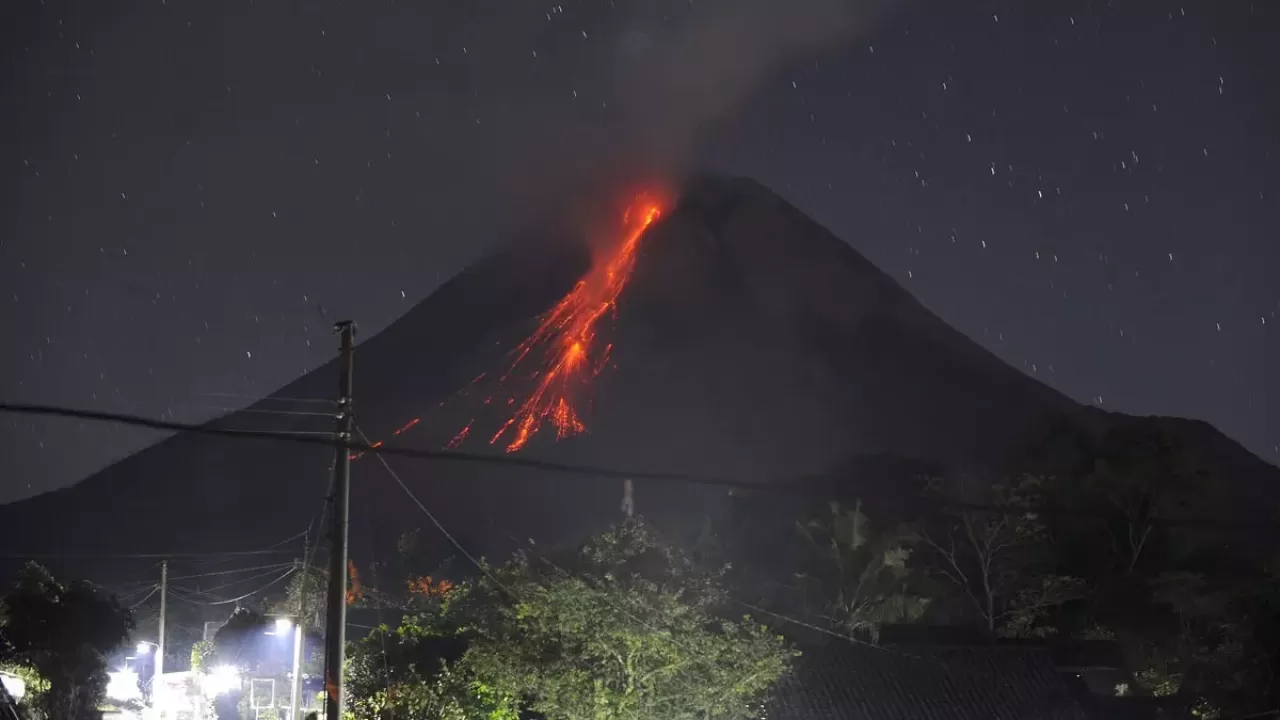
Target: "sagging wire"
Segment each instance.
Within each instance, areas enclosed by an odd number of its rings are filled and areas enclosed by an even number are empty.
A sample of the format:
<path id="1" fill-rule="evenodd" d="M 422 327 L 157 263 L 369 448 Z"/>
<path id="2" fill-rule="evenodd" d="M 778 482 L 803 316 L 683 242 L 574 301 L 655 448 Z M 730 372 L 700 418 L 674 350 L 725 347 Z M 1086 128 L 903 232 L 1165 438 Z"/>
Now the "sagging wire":
<path id="1" fill-rule="evenodd" d="M 196 600 L 184 596 L 179 592 L 172 593 L 174 597 L 184 601 L 195 605 L 208 606 L 216 606 L 236 603 L 253 596 L 266 590 L 283 580 L 293 573 L 297 571 L 297 567 L 291 567 L 282 574 L 269 582 L 265 585 L 235 598 L 209 602 Z"/>
<path id="2" fill-rule="evenodd" d="M 462 545 L 426 507 L 417 497 L 394 470 L 382 454 L 377 454 L 377 458 L 388 473 L 414 503 L 454 547 L 469 561 L 495 584 L 502 591 L 512 597 L 516 596 L 502 584 L 486 565 L 469 553 Z M 363 431 L 356 425 L 356 431 L 367 445 L 368 439 Z"/>

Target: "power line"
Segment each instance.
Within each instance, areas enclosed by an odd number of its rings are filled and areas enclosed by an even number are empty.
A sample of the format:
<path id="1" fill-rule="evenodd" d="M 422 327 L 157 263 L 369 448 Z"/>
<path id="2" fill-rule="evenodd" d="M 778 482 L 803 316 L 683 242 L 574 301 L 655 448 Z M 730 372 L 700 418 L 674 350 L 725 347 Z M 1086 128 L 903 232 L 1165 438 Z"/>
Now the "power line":
<path id="1" fill-rule="evenodd" d="M 266 570 L 267 574 L 291 566 L 295 563 L 289 562 L 287 563 L 278 563 L 274 564 L 227 570 L 217 571 L 179 576 L 170 576 L 169 581 L 192 579 L 235 574 L 246 572 L 251 572 L 257 570 Z"/>
<path id="2" fill-rule="evenodd" d="M 291 568 L 261 587 L 249 592 L 235 598 L 209 602 L 200 601 L 185 597 L 178 593 L 174 593 L 174 597 L 195 605 L 208 606 L 213 606 L 224 605 L 238 602 L 268 589 L 289 576 L 291 574 L 296 571 L 296 568 Z"/>
<path id="3" fill-rule="evenodd" d="M 829 629 L 775 612 L 756 605 L 732 598 L 728 600 L 746 608 L 772 617 L 776 619 L 855 644 L 864 646 L 893 655 L 896 655 L 914 660 L 919 660 L 936 664 L 941 664 L 934 660 L 889 649 L 871 642 L 833 631 Z"/>
<path id="4" fill-rule="evenodd" d="M 286 567 L 293 567 L 295 563 L 289 563 L 283 566 L 280 565 L 274 566 L 267 570 L 244 578 L 227 582 L 210 588 L 206 588 L 197 590 L 188 588 L 175 588 L 181 591 L 196 594 L 203 594 L 207 595 L 221 589 L 238 585 L 270 575 Z"/>
<path id="5" fill-rule="evenodd" d="M 123 559 L 161 559 L 165 560 L 184 559 L 204 560 L 210 562 L 217 562 L 227 559 L 247 556 L 288 554 L 293 551 L 279 547 L 303 536 L 306 531 L 299 533 L 261 549 L 253 550 L 214 552 L 166 553 L 46 553 L 24 554 L 16 553 L 0 554 L 0 559 Z M 185 579 L 238 572 L 245 570 L 226 570 L 185 576 L 170 579 Z M 258 566 L 246 570 L 260 569 L 266 566 Z M 150 583 L 150 579 L 135 582 Z M 159 562 L 149 567 L 157 567 Z"/>
<path id="6" fill-rule="evenodd" d="M 175 591 L 183 592 L 193 596 L 203 596 L 216 599 L 221 599 L 221 597 L 212 593 L 212 591 L 207 591 L 175 586 L 168 589 L 171 593 Z"/>
<path id="7" fill-rule="evenodd" d="M 228 556 L 226 557 L 192 558 L 188 559 L 182 558 L 167 558 L 172 563 L 188 563 L 193 567 L 204 568 L 209 566 L 211 573 L 215 567 L 228 568 L 233 564 L 246 561 L 240 556 Z M 273 547 L 262 548 L 273 551 L 269 555 L 285 555 L 290 551 L 286 548 L 281 548 L 277 550 Z M 282 562 L 277 559 L 272 562 Z M 264 560 L 270 559 L 264 556 Z M 155 567 L 160 566 L 157 562 Z"/>
<path id="8" fill-rule="evenodd" d="M 157 420 L 138 416 L 24 403 L 0 403 L 0 412 L 72 418 L 116 423 L 160 430 L 229 437 L 265 439 L 331 448 L 336 444 L 351 451 L 432 461 L 474 463 L 550 471 L 564 474 L 604 478 L 677 482 L 693 485 L 725 488 L 797 497 L 830 498 L 830 492 L 807 487 L 802 482 L 809 476 L 798 476 L 774 483 L 752 482 L 675 472 L 638 471 L 547 461 L 509 455 L 493 455 L 453 451 L 437 451 L 390 447 L 383 445 L 328 439 L 324 440 L 304 435 L 294 435 L 271 431 L 231 430 L 208 426 Z M 1210 526 L 1234 528 L 1276 528 L 1276 520 L 1243 520 L 1181 518 L 1159 520 L 1160 524 L 1167 526 Z M 934 500 L 936 504 L 971 510 L 1002 513 L 1024 512 L 1028 509 L 1046 510 L 1059 513 L 1093 515 L 1090 511 L 1073 511 L 1066 507 L 1012 508 L 966 502 Z M 175 557 L 158 554 L 151 557 Z"/>
<path id="9" fill-rule="evenodd" d="M 336 444 L 353 451 L 420 459 L 491 464 L 555 471 L 570 474 L 621 479 L 664 480 L 680 481 L 694 484 L 733 487 L 743 489 L 761 489 L 761 484 L 696 476 L 690 474 L 644 471 L 628 471 L 599 467 L 552 462 L 508 455 L 500 456 L 454 451 L 434 451 L 371 445 L 367 443 L 343 442 L 334 439 L 322 440 L 270 431 L 231 430 L 209 426 L 160 420 L 132 415 L 22 403 L 0 403 L 0 411 L 21 414 L 62 417 L 118 423 L 159 430 L 218 436 L 275 440 L 331 448 Z"/>
<path id="10" fill-rule="evenodd" d="M 134 609 L 146 602 L 150 597 L 160 590 L 160 588 L 157 584 L 157 586 L 153 587 L 149 593 L 141 599 L 129 606 L 129 610 Z"/>
<path id="11" fill-rule="evenodd" d="M 150 586 L 154 585 L 154 577 L 142 580 L 126 581 L 115 583 L 93 583 L 104 589 L 120 594 L 127 595 L 135 593 Z M 88 582 L 94 582 L 91 578 Z"/>
<path id="12" fill-rule="evenodd" d="M 67 559 L 171 559 L 194 558 L 218 558 L 236 556 L 272 555 L 287 554 L 292 551 L 287 550 L 269 550 L 264 550 L 192 553 L 36 553 L 32 554 L 12 553 L 0 554 L 0 559 L 62 560 Z"/>
<path id="13" fill-rule="evenodd" d="M 218 397 L 244 399 L 252 400 L 256 402 L 263 401 L 273 401 L 303 403 L 311 403 L 331 405 L 336 405 L 333 400 L 321 398 L 306 398 L 275 396 L 261 396 L 244 394 L 228 393 L 210 392 L 198 394 L 208 397 Z"/>
<path id="14" fill-rule="evenodd" d="M 124 592 L 116 592 L 115 594 L 118 600 L 124 602 L 128 602 L 130 599 L 150 590 L 154 590 L 158 587 L 153 581 L 151 584 Z"/>
<path id="15" fill-rule="evenodd" d="M 328 497 L 332 494 L 333 484 L 331 481 L 325 495 L 323 503 L 315 525 L 317 529 L 322 528 L 327 517 L 328 505 Z M 313 565 L 320 543 L 317 538 L 316 542 L 311 542 L 308 554 L 304 561 L 304 569 L 309 571 Z"/>
<path id="16" fill-rule="evenodd" d="M 407 486 L 382 455 L 378 453 L 377 457 L 384 468 L 393 479 L 444 536 L 460 553 L 493 582 L 501 590 L 514 597 L 491 572 L 488 568 L 466 550 L 461 544 L 426 507 Z M 368 438 L 358 424 L 355 431 L 368 443 Z"/>
<path id="17" fill-rule="evenodd" d="M 332 436 L 332 431 L 296 431 L 281 430 L 277 431 L 270 431 L 271 434 L 281 435 L 306 436 Z M 224 432 L 239 434 L 261 434 L 263 431 L 248 429 L 241 429 L 227 428 Z"/>
<path id="18" fill-rule="evenodd" d="M 269 546 L 264 549 L 273 549 L 278 547 L 306 537 L 310 529 L 309 525 L 308 527 L 294 535 L 290 536 L 290 537 Z"/>
<path id="19" fill-rule="evenodd" d="M 432 461 L 447 461 L 498 465 L 551 471 L 566 474 L 619 479 L 674 481 L 689 484 L 796 495 L 815 495 L 812 491 L 786 484 L 772 485 L 684 473 L 626 470 L 548 461 L 509 455 L 502 456 L 454 451 L 438 451 L 391 447 L 379 444 L 362 443 L 332 439 L 323 440 L 273 431 L 236 430 L 160 420 L 132 415 L 22 403 L 0 403 L 0 412 L 73 418 L 109 422 L 161 430 L 228 437 L 265 439 L 331 448 L 336 444 L 363 454 L 385 455 Z"/>
<path id="20" fill-rule="evenodd" d="M 259 414 L 290 416 L 311 416 L 329 418 L 333 418 L 333 413 L 317 411 L 285 410 L 279 410 L 267 408 L 241 408 L 206 405 L 190 405 L 190 407 L 222 411 L 235 414 L 236 413 Z"/>

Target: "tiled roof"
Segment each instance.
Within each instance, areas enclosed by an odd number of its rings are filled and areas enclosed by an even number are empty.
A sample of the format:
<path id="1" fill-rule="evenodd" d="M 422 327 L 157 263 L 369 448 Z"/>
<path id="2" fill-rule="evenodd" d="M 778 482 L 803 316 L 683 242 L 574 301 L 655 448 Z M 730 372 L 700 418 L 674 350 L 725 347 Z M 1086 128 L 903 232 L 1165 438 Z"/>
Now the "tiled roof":
<path id="1" fill-rule="evenodd" d="M 1050 656 L 1043 648 L 990 646 L 976 647 L 920 647 L 878 648 L 839 641 L 808 651 L 798 660 L 790 676 L 781 682 L 766 710 L 768 720 L 1088 720 L 1068 687 L 1056 672 Z"/>

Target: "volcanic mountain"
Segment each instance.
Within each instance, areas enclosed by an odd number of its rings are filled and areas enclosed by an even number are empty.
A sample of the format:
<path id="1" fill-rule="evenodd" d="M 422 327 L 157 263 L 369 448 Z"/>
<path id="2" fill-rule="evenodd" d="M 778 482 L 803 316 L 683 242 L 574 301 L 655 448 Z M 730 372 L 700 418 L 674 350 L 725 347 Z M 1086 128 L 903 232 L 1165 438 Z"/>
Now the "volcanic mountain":
<path id="1" fill-rule="evenodd" d="M 609 251 L 592 253 L 583 243 L 519 244 L 464 271 L 384 331 L 358 345 L 355 367 L 355 423 L 371 441 L 424 450 L 441 448 L 632 470 L 681 472 L 773 485 L 824 474 L 844 483 L 851 457 L 907 458 L 945 467 L 994 467 L 1043 419 L 1086 429 L 1125 423 L 1162 428 L 1242 487 L 1270 487 L 1278 472 L 1201 422 L 1123 417 L 1083 407 L 1006 364 L 946 324 L 846 244 L 767 189 L 749 180 L 712 177 L 691 181 L 673 202 L 649 200 L 630 208 Z M 72 487 L 0 508 L 0 545 L 14 552 L 194 552 L 257 547 L 298 531 L 317 512 L 329 481 L 330 449 L 263 440 L 180 434 L 113 465 Z M 404 529 L 429 524 L 388 472 L 393 470 L 437 518 L 480 553 L 531 538 L 554 543 L 619 518 L 620 479 L 458 461 L 421 461 L 363 455 L 353 460 L 352 535 L 383 540 Z M 636 482 L 635 508 L 646 515 L 699 517 L 715 494 L 697 487 Z M 268 399 L 210 423 L 213 427 L 302 432 L 328 430 L 325 418 L 276 412 L 297 407 Z M 280 389 L 280 397 L 332 398 L 338 372 L 333 362 Z"/>

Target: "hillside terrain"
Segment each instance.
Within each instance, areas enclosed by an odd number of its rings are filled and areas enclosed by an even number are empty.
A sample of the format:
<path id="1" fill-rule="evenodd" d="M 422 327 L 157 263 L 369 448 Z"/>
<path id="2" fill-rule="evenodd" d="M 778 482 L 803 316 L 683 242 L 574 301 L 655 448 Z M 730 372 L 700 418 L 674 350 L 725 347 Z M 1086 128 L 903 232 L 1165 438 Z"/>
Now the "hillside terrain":
<path id="1" fill-rule="evenodd" d="M 690 182 L 641 238 L 630 279 L 592 341 L 611 349 L 577 406 L 584 430 L 559 440 L 545 427 L 518 452 L 525 457 L 637 470 L 695 473 L 765 484 L 817 483 L 834 494 L 866 494 L 896 479 L 884 467 L 999 469 L 1034 446 L 1036 463 L 1122 425 L 1177 439 L 1217 491 L 1221 510 L 1265 511 L 1280 473 L 1202 422 L 1127 417 L 1086 408 L 1006 364 L 940 319 L 847 244 L 764 187 L 749 180 L 706 177 Z M 171 437 L 68 488 L 0 507 L 0 544 L 13 552 L 195 552 L 258 547 L 298 531 L 316 515 L 329 480 L 331 453 L 324 448 L 187 434 Z M 464 271 L 384 331 L 359 343 L 355 368 L 356 422 L 372 441 L 438 451 L 471 427 L 460 449 L 502 455 L 504 444 L 487 442 L 526 389 L 517 381 L 502 388 L 485 379 L 509 364 L 510 355 L 593 265 L 582 244 L 560 241 L 518 244 Z M 446 526 L 483 553 L 527 540 L 564 541 L 620 517 L 621 482 L 518 468 L 395 459 L 390 464 Z M 381 543 L 425 521 L 373 456 L 353 463 L 352 541 Z M 637 484 L 637 512 L 696 523 L 724 492 L 666 484 Z M 219 427 L 290 431 L 327 430 L 325 418 L 264 413 L 290 406 L 266 398 L 248 409 L 211 422 Z M 337 367 L 331 362 L 279 390 L 279 397 L 332 398 Z"/>

